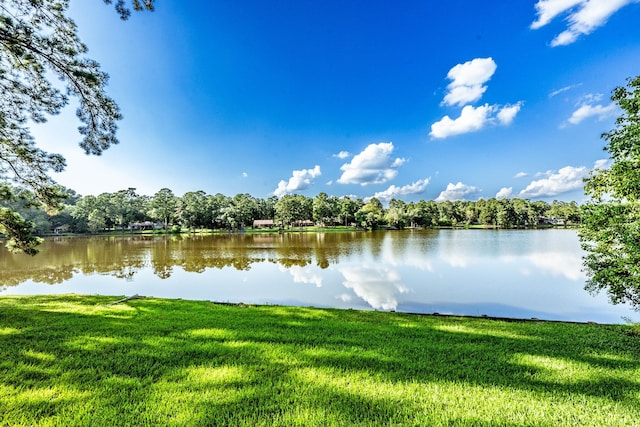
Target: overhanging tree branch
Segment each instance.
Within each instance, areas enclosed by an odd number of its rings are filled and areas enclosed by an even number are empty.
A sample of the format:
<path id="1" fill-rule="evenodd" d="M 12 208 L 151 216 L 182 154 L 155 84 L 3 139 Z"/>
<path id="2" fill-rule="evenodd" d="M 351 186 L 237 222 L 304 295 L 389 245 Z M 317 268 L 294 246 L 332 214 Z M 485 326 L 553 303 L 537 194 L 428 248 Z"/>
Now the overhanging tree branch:
<path id="1" fill-rule="evenodd" d="M 117 142 L 117 123 L 122 117 L 116 102 L 105 93 L 109 75 L 102 71 L 97 62 L 84 56 L 88 49 L 79 39 L 76 25 L 66 14 L 70 0 L 0 0 L 0 182 L 13 182 L 19 186 L 33 190 L 38 200 L 47 207 L 56 209 L 62 197 L 56 184 L 47 174 L 51 170 L 58 172 L 65 168 L 63 156 L 48 153 L 36 147 L 28 127 L 29 121 L 44 123 L 48 115 L 56 115 L 68 104 L 70 97 L 78 98 L 80 104 L 76 112 L 81 124 L 78 129 L 82 137 L 80 145 L 86 153 L 98 155 Z M 36 240 L 31 239 L 28 225 L 3 207 L 0 223 L 0 231 L 9 237 L 9 247 L 35 254 Z M 153 10 L 153 0 L 131 0 L 133 10 Z M 122 19 L 127 19 L 131 13 L 124 0 L 119 0 L 113 5 Z M 66 87 L 66 93 L 62 93 L 47 78 L 47 72 L 54 72 Z M 103 0 L 107 4 L 112 4 L 112 0 Z"/>

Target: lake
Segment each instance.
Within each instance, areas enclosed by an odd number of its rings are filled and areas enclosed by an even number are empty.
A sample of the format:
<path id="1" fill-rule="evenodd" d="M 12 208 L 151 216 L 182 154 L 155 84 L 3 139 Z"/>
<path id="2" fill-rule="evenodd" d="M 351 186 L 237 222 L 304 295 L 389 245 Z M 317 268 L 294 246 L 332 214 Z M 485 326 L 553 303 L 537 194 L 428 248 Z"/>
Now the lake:
<path id="1" fill-rule="evenodd" d="M 640 314 L 625 305 L 611 305 L 605 294 L 591 295 L 584 290 L 585 276 L 581 271 L 583 254 L 575 230 L 551 229 L 547 230 L 443 230 L 311 233 L 157 236 L 130 235 L 103 237 L 46 238 L 37 257 L 0 251 L 0 295 L 69 293 L 117 295 L 138 295 L 252 304 L 274 304 L 430 313 L 622 323 L 629 319 L 640 322 Z"/>

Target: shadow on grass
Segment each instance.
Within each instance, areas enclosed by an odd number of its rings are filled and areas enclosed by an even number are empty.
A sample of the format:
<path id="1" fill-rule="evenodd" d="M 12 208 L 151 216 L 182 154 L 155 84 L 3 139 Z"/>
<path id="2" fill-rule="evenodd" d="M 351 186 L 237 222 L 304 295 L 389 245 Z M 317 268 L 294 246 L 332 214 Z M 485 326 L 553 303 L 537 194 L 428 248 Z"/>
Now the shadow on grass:
<path id="1" fill-rule="evenodd" d="M 0 420 L 20 421 L 25 424 L 112 425 L 421 425 L 561 425 L 573 420 L 592 421 L 592 425 L 615 425 L 640 416 L 640 340 L 624 333 L 624 326 L 563 324 L 539 322 L 505 322 L 476 319 L 428 317 L 403 314 L 279 307 L 228 306 L 213 303 L 140 299 L 112 306 L 106 304 L 118 298 L 54 296 L 0 299 L 0 397 Z M 618 413 L 615 419 L 606 414 L 611 409 Z"/>

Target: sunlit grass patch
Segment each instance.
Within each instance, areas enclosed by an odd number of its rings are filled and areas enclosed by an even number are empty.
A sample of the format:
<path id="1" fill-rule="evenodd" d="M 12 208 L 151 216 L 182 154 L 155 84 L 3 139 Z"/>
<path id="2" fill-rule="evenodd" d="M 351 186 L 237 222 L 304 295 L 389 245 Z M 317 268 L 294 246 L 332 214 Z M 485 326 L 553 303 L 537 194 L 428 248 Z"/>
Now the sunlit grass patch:
<path id="1" fill-rule="evenodd" d="M 540 338 L 519 334 L 509 330 L 488 327 L 483 328 L 475 327 L 471 327 L 467 325 L 459 324 L 445 324 L 436 326 L 435 329 L 437 329 L 448 332 L 466 334 L 478 336 L 482 336 L 503 338 L 525 340 L 539 340 Z"/>
<path id="2" fill-rule="evenodd" d="M 23 353 L 26 358 L 30 358 L 36 361 L 45 362 L 51 362 L 55 361 L 55 357 L 53 354 L 35 351 L 31 349 L 27 349 Z"/>
<path id="3" fill-rule="evenodd" d="M 338 372 L 325 368 L 307 368 L 296 371 L 298 381 L 307 385 L 300 391 L 310 396 L 305 401 L 317 400 L 316 404 L 328 409 L 330 413 L 351 411 L 361 417 L 370 419 L 372 425 L 398 424 L 405 425 L 608 425 L 610 418 L 603 414 L 599 414 L 594 418 L 583 410 L 592 403 L 587 400 L 573 399 L 567 395 L 549 405 L 549 397 L 543 393 L 515 388 L 473 384 L 442 380 L 434 382 L 391 382 L 383 378 L 360 372 Z M 615 410 L 621 409 L 611 402 L 600 402 L 599 405 Z M 335 406 L 344 408 L 336 410 Z"/>
<path id="4" fill-rule="evenodd" d="M 200 366 L 195 367 L 189 367 L 184 370 L 184 376 L 185 380 L 190 381 L 195 384 L 199 384 L 203 386 L 212 386 L 240 382 L 245 381 L 249 376 L 244 368 L 235 366 L 222 366 L 218 367 Z"/>
<path id="5" fill-rule="evenodd" d="M 261 306 L 268 309 L 269 313 L 273 315 L 277 315 L 289 318 L 308 320 L 319 320 L 331 318 L 335 316 L 328 310 L 316 308 L 281 306 Z"/>
<path id="6" fill-rule="evenodd" d="M 227 330 L 219 328 L 201 328 L 203 329 L 198 329 L 187 331 L 188 335 L 189 335 L 195 338 L 211 339 L 218 340 L 228 340 L 233 339 L 233 335 Z"/>
<path id="7" fill-rule="evenodd" d="M 552 382 L 560 384 L 573 383 L 578 383 L 582 381 L 598 380 L 599 373 L 597 372 L 597 368 L 592 368 L 587 362 L 578 362 L 571 360 L 561 358 L 528 354 L 515 354 L 512 359 L 514 363 L 527 368 L 527 372 L 538 381 L 543 381 Z"/>
<path id="8" fill-rule="evenodd" d="M 567 324 L 552 322 L 517 322 L 365 311 L 215 304 L 203 301 L 139 299 L 111 305 L 118 297 L 49 296 L 0 299 L 0 355 L 0 425 L 123 425 L 174 426 L 219 425 L 231 426 L 388 425 L 630 426 L 640 420 L 640 341 L 623 325 Z"/>
<path id="9" fill-rule="evenodd" d="M 16 334 L 20 333 L 20 329 L 16 328 L 8 327 L 0 327 L 0 336 L 5 335 Z"/>
<path id="10" fill-rule="evenodd" d="M 132 339 L 124 339 L 120 337 L 99 336 L 83 335 L 66 341 L 65 345 L 72 349 L 76 349 L 88 351 L 108 351 L 120 346 L 125 342 L 133 343 Z"/>
<path id="11" fill-rule="evenodd" d="M 68 388 L 62 385 L 46 387 L 16 387 L 0 386 L 0 425 L 14 426 L 49 425 L 77 425 L 73 421 L 78 414 L 87 411 L 83 404 L 91 399 L 90 393 Z"/>

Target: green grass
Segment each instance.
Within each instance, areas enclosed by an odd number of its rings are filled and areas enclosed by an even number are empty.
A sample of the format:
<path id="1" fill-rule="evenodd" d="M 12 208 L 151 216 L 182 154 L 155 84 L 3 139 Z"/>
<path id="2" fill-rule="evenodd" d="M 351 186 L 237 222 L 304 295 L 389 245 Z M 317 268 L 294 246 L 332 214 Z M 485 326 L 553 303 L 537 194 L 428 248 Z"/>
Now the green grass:
<path id="1" fill-rule="evenodd" d="M 404 425 L 413 426 L 631 426 L 640 424 L 640 339 L 631 326 L 512 321 L 272 306 L 239 306 L 179 300 L 137 299 L 110 306 L 118 297 L 77 296 L 0 297 L 0 426 L 107 426 L 130 425 L 168 426 L 235 425 L 258 426 Z"/>

